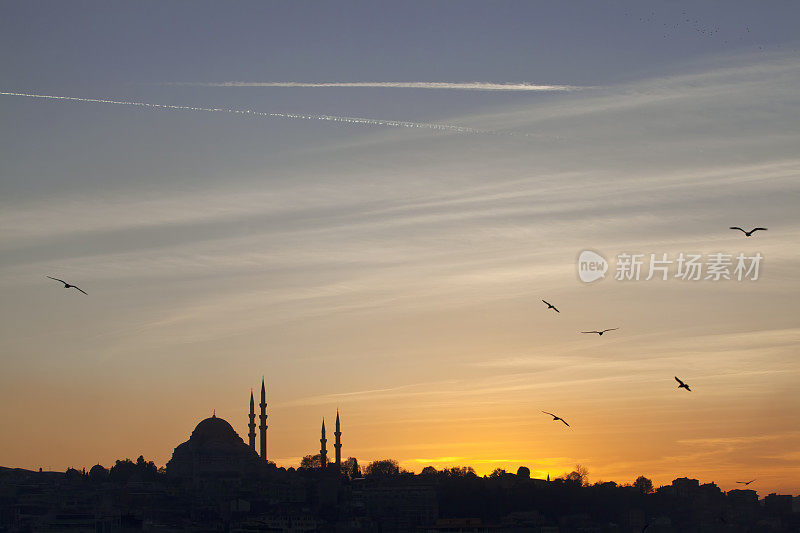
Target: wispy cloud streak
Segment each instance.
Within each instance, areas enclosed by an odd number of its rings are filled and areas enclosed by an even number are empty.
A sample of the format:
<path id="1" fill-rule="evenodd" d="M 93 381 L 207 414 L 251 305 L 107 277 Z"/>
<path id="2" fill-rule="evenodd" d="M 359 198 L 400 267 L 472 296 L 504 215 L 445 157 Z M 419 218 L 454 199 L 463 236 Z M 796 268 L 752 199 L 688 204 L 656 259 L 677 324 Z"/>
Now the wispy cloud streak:
<path id="1" fill-rule="evenodd" d="M 227 113 L 258 117 L 325 121 L 360 125 L 381 126 L 399 128 L 411 128 L 444 131 L 466 134 L 505 134 L 512 135 L 512 132 L 505 133 L 494 130 L 482 130 L 468 127 L 449 124 L 415 122 L 328 115 L 310 115 L 290 113 L 277 113 L 265 112 L 248 109 L 202 107 L 150 103 L 144 102 L 114 100 L 38 94 L 10 92 L 0 92 L 0 95 L 45 99 L 133 106 L 156 109 Z"/>
<path id="2" fill-rule="evenodd" d="M 520 83 L 466 82 L 331 82 L 262 82 L 226 81 L 224 82 L 173 82 L 168 85 L 206 86 L 211 87 L 272 87 L 295 88 L 398 88 L 479 91 L 512 92 L 564 92 L 585 89 L 586 87 L 567 85 L 560 85 Z"/>

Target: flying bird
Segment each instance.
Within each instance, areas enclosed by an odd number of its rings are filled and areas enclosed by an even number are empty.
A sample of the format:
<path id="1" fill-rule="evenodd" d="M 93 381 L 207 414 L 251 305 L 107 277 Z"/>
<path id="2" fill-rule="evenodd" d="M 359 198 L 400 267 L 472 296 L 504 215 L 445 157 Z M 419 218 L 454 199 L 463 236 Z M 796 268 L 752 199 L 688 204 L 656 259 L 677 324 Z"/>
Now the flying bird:
<path id="1" fill-rule="evenodd" d="M 87 295 L 87 293 L 78 287 L 74 285 L 70 284 L 63 280 L 49 276 L 46 276 L 47 278 L 55 280 L 60 282 L 64 284 L 64 289 L 74 288 L 84 294 Z"/>
<path id="2" fill-rule="evenodd" d="M 559 420 L 563 422 L 567 427 L 570 427 L 568 423 L 562 418 L 552 413 L 551 413 L 543 411 L 542 412 L 549 415 L 553 417 L 553 421 L 557 421 Z"/>
<path id="3" fill-rule="evenodd" d="M 741 481 L 737 481 L 736 483 L 745 485 L 746 486 L 754 482 L 755 480 L 754 478 L 753 480 L 745 482 Z"/>
<path id="4" fill-rule="evenodd" d="M 580 333 L 595 333 L 601 336 L 602 336 L 604 332 L 611 331 L 619 329 L 620 328 L 612 328 L 608 329 L 605 329 L 601 331 L 583 331 Z"/>
<path id="5" fill-rule="evenodd" d="M 766 231 L 768 229 L 761 227 L 757 227 L 749 231 L 749 232 L 740 227 L 731 227 L 728 229 L 734 229 L 742 231 L 745 235 L 747 237 L 751 237 L 753 233 L 757 231 L 762 230 Z"/>
<path id="6" fill-rule="evenodd" d="M 560 312 L 555 306 L 544 300 L 541 301 L 546 304 L 548 307 L 548 309 L 552 309 L 557 312 L 560 313 Z"/>
<path id="7" fill-rule="evenodd" d="M 691 390 L 687 384 L 682 381 L 676 376 L 675 375 L 675 380 L 679 383 L 678 388 L 685 388 L 686 390 L 691 392 Z"/>

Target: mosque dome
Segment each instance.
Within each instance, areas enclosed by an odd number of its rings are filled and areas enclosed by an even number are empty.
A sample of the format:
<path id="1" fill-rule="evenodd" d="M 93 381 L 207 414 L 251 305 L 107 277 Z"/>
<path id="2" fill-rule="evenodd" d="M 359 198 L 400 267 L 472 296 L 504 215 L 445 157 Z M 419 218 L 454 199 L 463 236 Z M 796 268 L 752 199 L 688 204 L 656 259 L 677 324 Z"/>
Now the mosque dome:
<path id="1" fill-rule="evenodd" d="M 189 441 L 196 446 L 203 447 L 211 445 L 226 445 L 235 446 L 239 443 L 244 444 L 243 440 L 239 436 L 228 422 L 221 418 L 217 418 L 215 415 L 201 421 L 195 428 L 190 437 Z"/>
<path id="2" fill-rule="evenodd" d="M 241 476 L 257 468 L 258 456 L 255 451 L 247 445 L 228 422 L 214 415 L 198 423 L 188 440 L 175 448 L 172 458 L 166 465 L 168 474 L 180 477 L 188 477 L 192 478 Z"/>

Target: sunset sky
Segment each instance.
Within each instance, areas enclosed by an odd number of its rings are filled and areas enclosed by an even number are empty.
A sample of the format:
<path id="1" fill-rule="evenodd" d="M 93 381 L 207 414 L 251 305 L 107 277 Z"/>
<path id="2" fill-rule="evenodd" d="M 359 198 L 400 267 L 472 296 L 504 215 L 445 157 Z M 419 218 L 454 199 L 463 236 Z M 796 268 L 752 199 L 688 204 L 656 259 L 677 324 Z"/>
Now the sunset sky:
<path id="1" fill-rule="evenodd" d="M 686 475 L 730 489 L 755 477 L 758 492 L 800 493 L 800 126 L 800 4 L 792 2 L 291 2 L 152 1 L 131 2 L 4 2 L 0 9 L 0 93 L 0 117 L 0 466 L 64 470 L 143 455 L 161 465 L 213 409 L 246 439 L 249 394 L 266 378 L 269 408 L 268 457 L 286 468 L 318 450 L 320 422 L 342 414 L 343 453 L 362 462 L 393 457 L 406 469 L 470 465 L 480 474 L 527 465 L 535 477 L 557 476 L 585 464 L 591 480 L 627 483 L 644 474 L 657 486 Z M 763 255 L 758 281 L 614 280 L 614 257 L 626 253 Z M 589 284 L 579 280 L 576 263 L 581 250 L 594 250 L 613 262 L 606 279 Z M 35 94 L 157 104 L 176 108 L 34 98 Z M 89 294 L 65 290 L 45 276 L 67 279 Z M 728 226 L 770 228 L 748 238 Z M 542 410 L 556 412 L 571 424 L 554 423 Z M 678 390 L 673 375 L 689 383 L 693 392 Z M 600 337 L 580 331 L 620 327 Z M 542 298 L 561 309 L 548 312 Z"/>

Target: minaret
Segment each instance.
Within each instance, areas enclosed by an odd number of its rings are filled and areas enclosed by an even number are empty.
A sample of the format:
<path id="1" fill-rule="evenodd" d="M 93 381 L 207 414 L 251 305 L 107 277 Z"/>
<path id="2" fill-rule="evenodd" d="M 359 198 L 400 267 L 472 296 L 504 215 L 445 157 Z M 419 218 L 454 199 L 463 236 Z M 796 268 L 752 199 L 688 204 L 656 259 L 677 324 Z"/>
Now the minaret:
<path id="1" fill-rule="evenodd" d="M 260 410 L 260 424 L 259 428 L 260 434 L 260 454 L 262 459 L 266 461 L 267 459 L 267 427 L 266 419 L 267 421 L 266 406 L 267 406 L 264 379 L 262 377 L 262 380 Z"/>
<path id="2" fill-rule="evenodd" d="M 338 409 L 337 410 L 337 414 L 334 433 L 335 437 L 335 445 L 334 443 L 335 451 L 335 463 L 338 471 L 341 466 L 341 436 L 340 423 Z"/>
<path id="3" fill-rule="evenodd" d="M 321 446 L 320 454 L 321 460 L 321 466 L 324 470 L 327 466 L 327 454 L 326 443 L 327 441 L 325 433 L 325 428 L 324 417 L 322 423 L 321 436 L 321 440 L 320 438 Z"/>
<path id="4" fill-rule="evenodd" d="M 251 388 L 250 406 L 249 421 L 248 428 L 249 426 L 249 445 L 254 452 L 256 448 L 256 435 L 255 430 L 256 426 L 255 422 L 254 399 L 253 392 Z"/>

